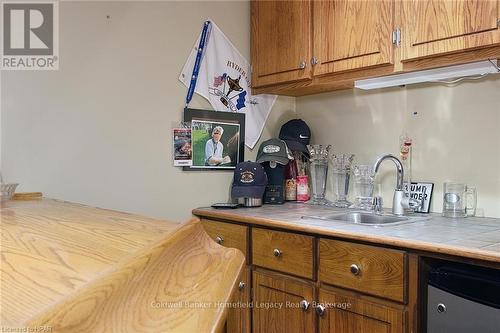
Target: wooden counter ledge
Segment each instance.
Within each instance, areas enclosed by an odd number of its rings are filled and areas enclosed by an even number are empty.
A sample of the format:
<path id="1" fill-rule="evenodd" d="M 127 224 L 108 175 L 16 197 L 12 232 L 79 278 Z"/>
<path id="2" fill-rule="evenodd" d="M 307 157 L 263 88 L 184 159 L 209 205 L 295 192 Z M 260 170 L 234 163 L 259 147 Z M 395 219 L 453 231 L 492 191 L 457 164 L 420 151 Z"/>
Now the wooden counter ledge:
<path id="1" fill-rule="evenodd" d="M 244 256 L 240 251 L 221 247 L 210 239 L 203 230 L 198 220 L 180 224 L 113 211 L 53 200 L 44 199 L 33 201 L 9 201 L 2 204 L 0 210 L 2 238 L 1 247 L 0 325 L 1 329 L 44 327 L 53 332 L 215 332 L 223 330 L 227 309 L 216 304 L 229 302 L 244 263 Z"/>

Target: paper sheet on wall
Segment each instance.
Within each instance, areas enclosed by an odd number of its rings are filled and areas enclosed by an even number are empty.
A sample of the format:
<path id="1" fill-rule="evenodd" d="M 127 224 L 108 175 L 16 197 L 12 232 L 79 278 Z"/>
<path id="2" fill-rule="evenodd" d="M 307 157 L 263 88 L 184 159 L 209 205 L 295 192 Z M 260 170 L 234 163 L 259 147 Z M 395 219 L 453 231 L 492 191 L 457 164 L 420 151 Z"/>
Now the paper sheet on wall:
<path id="1" fill-rule="evenodd" d="M 207 99 L 216 111 L 237 112 L 246 114 L 245 143 L 250 149 L 254 147 L 260 136 L 277 96 L 273 95 L 261 95 L 251 96 L 251 78 L 250 65 L 212 20 L 210 20 L 212 28 L 201 64 L 195 92 Z M 187 88 L 189 86 L 200 38 L 199 36 L 183 68 L 179 79 Z"/>

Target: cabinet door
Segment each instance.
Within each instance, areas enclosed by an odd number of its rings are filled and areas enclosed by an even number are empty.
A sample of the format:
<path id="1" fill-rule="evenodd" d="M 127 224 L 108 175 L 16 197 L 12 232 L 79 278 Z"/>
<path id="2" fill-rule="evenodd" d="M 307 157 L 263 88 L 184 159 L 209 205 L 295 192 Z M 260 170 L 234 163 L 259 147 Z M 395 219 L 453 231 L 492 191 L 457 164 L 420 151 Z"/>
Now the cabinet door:
<path id="1" fill-rule="evenodd" d="M 318 60 L 314 68 L 314 75 L 346 71 L 393 63 L 393 50 L 392 39 L 394 4 L 394 0 L 372 1 L 348 0 L 334 0 L 330 1 L 315 1 L 313 14 L 314 18 L 314 51 L 313 56 Z"/>
<path id="2" fill-rule="evenodd" d="M 500 44 L 500 31 L 499 27 L 500 11 L 500 0 L 405 0 L 401 3 L 402 31 L 402 62 L 415 59 L 479 48 L 496 44 Z"/>
<path id="3" fill-rule="evenodd" d="M 313 300 L 313 286 L 309 283 L 286 277 L 276 274 L 258 272 L 254 271 L 253 276 L 253 291 L 254 295 L 253 299 L 254 303 L 253 314 L 253 328 L 255 333 L 279 333 L 277 332 L 290 333 L 300 332 L 307 333 L 314 332 L 314 312 L 310 304 Z"/>
<path id="4" fill-rule="evenodd" d="M 390 307 L 384 304 L 381 304 L 366 300 L 357 295 L 345 294 L 341 291 L 328 290 L 321 288 L 319 296 L 319 302 L 324 309 L 318 309 L 320 333 L 403 333 L 404 325 L 403 327 L 404 310 Z"/>
<path id="5" fill-rule="evenodd" d="M 311 1 L 252 0 L 251 5 L 252 59 L 252 86 L 256 87 L 311 78 L 310 62 L 311 56 Z"/>
<path id="6" fill-rule="evenodd" d="M 238 283 L 237 290 L 233 298 L 233 302 L 237 304 L 238 306 L 229 309 L 227 320 L 227 324 L 226 328 L 228 333 L 250 333 L 250 292 L 251 288 L 250 283 L 250 276 L 251 272 L 249 268 L 243 269 L 243 271 L 240 279 Z"/>

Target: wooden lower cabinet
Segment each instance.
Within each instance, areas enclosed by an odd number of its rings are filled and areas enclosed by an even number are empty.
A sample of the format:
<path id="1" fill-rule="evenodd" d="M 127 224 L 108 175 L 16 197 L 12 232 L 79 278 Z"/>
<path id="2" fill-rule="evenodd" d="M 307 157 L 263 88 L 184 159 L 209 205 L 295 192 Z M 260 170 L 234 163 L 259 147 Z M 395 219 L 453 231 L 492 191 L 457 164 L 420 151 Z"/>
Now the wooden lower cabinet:
<path id="1" fill-rule="evenodd" d="M 307 333 L 316 331 L 314 322 L 315 318 L 314 310 L 311 305 L 313 301 L 313 285 L 307 282 L 277 274 L 253 271 L 253 300 L 254 304 L 253 313 L 253 333 L 291 333 L 300 332 Z"/>
<path id="2" fill-rule="evenodd" d="M 333 290 L 320 288 L 319 293 L 319 302 L 324 308 L 319 317 L 319 333 L 403 333 L 404 325 L 404 310 L 392 307 L 384 303 L 380 303 L 365 299 L 360 296 L 338 290 Z"/>
<path id="3" fill-rule="evenodd" d="M 237 306 L 229 309 L 226 325 L 226 333 L 251 333 L 251 309 L 250 305 L 251 287 L 251 272 L 249 266 L 243 271 L 232 302 Z"/>
<path id="4" fill-rule="evenodd" d="M 229 309 L 225 328 L 227 333 L 393 333 L 418 332 L 419 317 L 416 312 L 418 297 L 418 257 L 405 251 L 326 238 L 268 229 L 203 219 L 203 224 L 208 234 L 221 245 L 240 249 L 247 256 L 247 265 L 241 276 L 232 301 L 243 306 Z M 275 254 L 277 248 L 279 255 Z"/>

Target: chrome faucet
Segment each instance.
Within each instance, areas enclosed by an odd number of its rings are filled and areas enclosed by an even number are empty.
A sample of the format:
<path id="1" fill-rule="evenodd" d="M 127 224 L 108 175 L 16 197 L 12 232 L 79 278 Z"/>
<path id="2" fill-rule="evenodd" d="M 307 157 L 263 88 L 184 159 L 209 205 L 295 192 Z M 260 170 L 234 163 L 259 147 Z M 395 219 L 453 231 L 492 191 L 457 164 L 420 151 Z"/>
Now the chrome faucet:
<path id="1" fill-rule="evenodd" d="M 403 185 L 404 173 L 403 166 L 401 162 L 398 158 L 393 155 L 389 154 L 385 154 L 378 157 L 374 164 L 373 170 L 375 175 L 377 173 L 380 165 L 384 160 L 392 160 L 396 166 L 397 172 L 397 181 L 393 199 L 392 213 L 395 215 L 404 215 L 404 209 L 408 207 L 407 202 L 408 201 L 405 197 L 403 189 Z"/>

